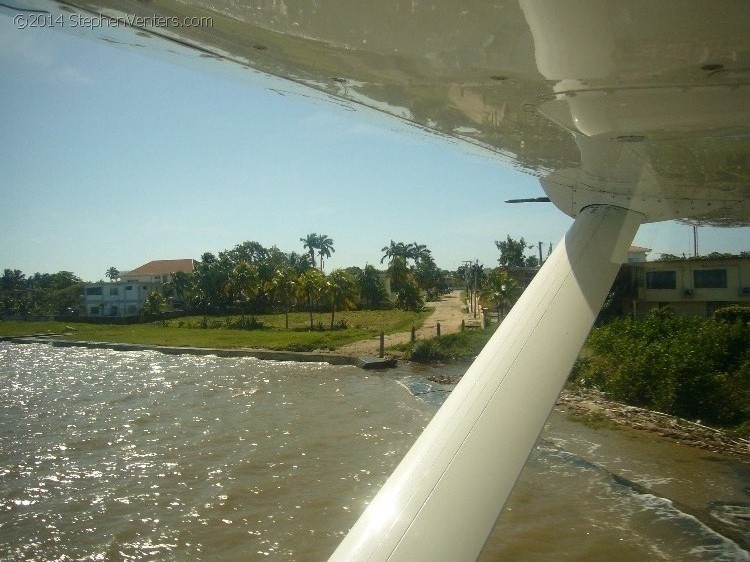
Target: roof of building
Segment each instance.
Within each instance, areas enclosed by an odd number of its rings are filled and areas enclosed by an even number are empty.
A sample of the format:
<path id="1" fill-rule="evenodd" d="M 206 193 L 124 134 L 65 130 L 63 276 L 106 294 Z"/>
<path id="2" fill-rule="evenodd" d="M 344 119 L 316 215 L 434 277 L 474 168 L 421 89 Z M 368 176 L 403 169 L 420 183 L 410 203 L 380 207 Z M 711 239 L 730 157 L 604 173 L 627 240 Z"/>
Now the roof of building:
<path id="1" fill-rule="evenodd" d="M 635 246 L 630 246 L 628 253 L 647 253 L 652 251 L 652 249 L 643 247 Z"/>
<path id="2" fill-rule="evenodd" d="M 193 259 L 174 259 L 172 260 L 159 260 L 151 261 L 133 270 L 127 272 L 122 275 L 165 275 L 177 272 L 182 272 L 189 273 L 193 272 L 195 263 Z"/>

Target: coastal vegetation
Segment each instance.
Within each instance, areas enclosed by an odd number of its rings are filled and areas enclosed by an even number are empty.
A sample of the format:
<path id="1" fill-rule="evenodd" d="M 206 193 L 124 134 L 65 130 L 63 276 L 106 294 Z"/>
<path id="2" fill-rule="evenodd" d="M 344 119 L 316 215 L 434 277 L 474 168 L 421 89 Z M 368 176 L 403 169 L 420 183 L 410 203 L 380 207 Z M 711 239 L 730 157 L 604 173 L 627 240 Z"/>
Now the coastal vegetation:
<path id="1" fill-rule="evenodd" d="M 300 239 L 304 253 L 285 252 L 274 246 L 267 248 L 255 241 L 246 241 L 216 255 L 210 252 L 203 253 L 192 272 L 174 272 L 162 288 L 163 303 L 157 296 L 150 296 L 141 313 L 146 318 L 166 308 L 207 316 L 237 314 L 267 314 L 276 312 L 307 311 L 310 321 L 309 328 L 314 329 L 313 313 L 323 311 L 330 313 L 329 325 L 334 326 L 338 312 L 356 309 L 398 308 L 415 312 L 421 309 L 426 300 L 434 300 L 449 287 L 449 272 L 440 269 L 426 246 L 416 242 L 409 244 L 391 241 L 387 254 L 391 259 L 386 270 L 379 270 L 369 264 L 362 268 L 355 266 L 325 272 L 325 260 L 334 254 L 334 240 L 326 234 L 311 233 Z M 71 272 L 64 271 L 54 274 L 35 274 L 29 278 L 18 269 L 5 269 L 0 281 L 0 318 L 32 318 L 82 315 L 82 296 L 85 283 Z M 121 272 L 112 265 L 103 273 L 112 283 L 121 277 Z M 392 297 L 387 290 L 387 280 L 391 283 Z"/>
<path id="2" fill-rule="evenodd" d="M 334 350 L 343 345 L 356 341 L 376 338 L 382 330 L 387 334 L 408 331 L 412 325 L 420 327 L 430 312 L 411 312 L 399 310 L 363 310 L 339 312 L 335 330 L 328 329 L 324 313 L 314 313 L 315 327 L 310 331 L 308 312 L 290 312 L 286 318 L 284 313 L 274 313 L 245 317 L 244 321 L 240 315 L 191 316 L 170 320 L 127 325 L 51 322 L 0 321 L 0 336 L 25 336 L 49 334 L 59 334 L 65 339 L 81 341 L 94 341 L 159 345 L 227 348 L 244 347 L 291 351 Z M 289 328 L 284 327 L 288 320 Z"/>
<path id="3" fill-rule="evenodd" d="M 175 308 L 208 316 L 232 314 L 268 314 L 283 311 L 287 316 L 292 310 L 308 312 L 309 330 L 315 329 L 314 314 L 324 312 L 330 315 L 329 325 L 332 330 L 339 312 L 360 309 L 398 308 L 413 312 L 419 311 L 424 303 L 422 295 L 438 295 L 447 288 L 446 273 L 438 268 L 425 246 L 414 244 L 422 253 L 410 254 L 414 262 L 411 266 L 398 260 L 392 260 L 387 271 L 379 271 L 369 264 L 362 268 L 355 266 L 336 269 L 327 274 L 324 270 L 325 262 L 334 252 L 334 240 L 325 234 L 311 233 L 300 239 L 305 252 L 301 254 L 294 252 L 286 253 L 276 247 L 266 248 L 257 242 L 247 241 L 217 255 L 204 252 L 192 273 L 174 274 L 170 282 L 165 285 L 165 296 L 172 299 Z M 386 279 L 390 280 L 395 299 L 391 303 L 385 283 Z"/>
<path id="4" fill-rule="evenodd" d="M 174 272 L 160 291 L 149 294 L 140 312 L 140 324 L 118 324 L 119 319 L 96 318 L 99 322 L 90 325 L 80 313 L 84 283 L 69 271 L 54 275 L 36 274 L 29 279 L 19 270 L 6 270 L 2 279 L 0 335 L 19 336 L 46 333 L 62 334 L 65 338 L 77 340 L 212 347 L 259 347 L 278 350 L 305 351 L 336 348 L 355 341 L 376 338 L 380 332 L 391 333 L 408 331 L 411 326 L 420 327 L 430 311 L 422 311 L 425 300 L 436 299 L 448 289 L 449 273 L 438 268 L 428 248 L 416 242 L 409 244 L 393 241 L 383 250 L 390 261 L 384 271 L 369 264 L 325 271 L 325 262 L 334 252 L 334 240 L 326 234 L 311 233 L 300 239 L 304 253 L 284 252 L 275 246 L 267 248 L 255 241 L 246 241 L 216 255 L 207 251 L 196 261 L 194 272 Z M 119 269 L 111 265 L 104 274 L 112 283 L 121 277 Z M 63 322 L 23 322 L 18 320 L 54 316 Z M 177 317 L 162 315 L 166 308 L 177 311 Z M 50 295 L 64 295 L 53 300 Z"/>
<path id="5" fill-rule="evenodd" d="M 44 316 L 61 315 L 70 310 L 77 310 L 84 285 L 83 281 L 70 271 L 61 271 L 53 274 L 45 273 L 36 273 L 28 277 L 21 270 L 5 268 L 0 279 L 0 318 L 4 315 L 10 315 L 22 318 Z"/>
<path id="6" fill-rule="evenodd" d="M 680 316 L 668 308 L 654 310 L 643 320 L 637 322 L 624 318 L 593 330 L 570 378 L 574 384 L 600 390 L 612 399 L 716 426 L 734 428 L 739 434 L 750 435 L 750 308 L 733 307 L 719 310 L 709 319 Z"/>
<path id="7" fill-rule="evenodd" d="M 499 324 L 492 324 L 483 330 L 479 329 L 466 329 L 459 332 L 429 338 L 392 346 L 397 351 L 402 352 L 407 359 L 418 363 L 441 363 L 474 358 L 482 349 L 492 336 Z"/>

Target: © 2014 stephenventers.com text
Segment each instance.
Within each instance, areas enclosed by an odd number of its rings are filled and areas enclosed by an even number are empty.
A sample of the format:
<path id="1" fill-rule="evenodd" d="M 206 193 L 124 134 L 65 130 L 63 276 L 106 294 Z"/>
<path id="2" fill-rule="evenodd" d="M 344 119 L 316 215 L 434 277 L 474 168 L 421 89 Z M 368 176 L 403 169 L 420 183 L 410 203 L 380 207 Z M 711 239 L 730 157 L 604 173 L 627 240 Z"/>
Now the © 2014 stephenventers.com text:
<path id="1" fill-rule="evenodd" d="M 55 14 L 47 12 L 34 12 L 14 15 L 13 22 L 17 29 L 60 27 L 87 29 L 112 28 L 125 26 L 140 28 L 177 28 L 200 27 L 213 28 L 213 18 L 206 16 L 190 16 L 186 17 L 154 15 L 150 16 L 144 16 L 125 14 L 117 18 L 98 15 L 77 13 L 61 14 Z"/>

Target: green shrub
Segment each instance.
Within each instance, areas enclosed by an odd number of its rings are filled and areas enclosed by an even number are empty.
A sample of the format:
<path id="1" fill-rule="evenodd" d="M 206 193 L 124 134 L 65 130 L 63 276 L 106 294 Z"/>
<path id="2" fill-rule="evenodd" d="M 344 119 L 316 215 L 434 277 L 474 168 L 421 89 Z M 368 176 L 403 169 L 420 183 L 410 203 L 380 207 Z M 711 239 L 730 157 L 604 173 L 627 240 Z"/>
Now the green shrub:
<path id="1" fill-rule="evenodd" d="M 349 328 L 348 324 L 346 320 L 347 319 L 341 319 L 337 321 L 336 321 L 333 326 L 333 330 L 345 330 Z"/>
<path id="2" fill-rule="evenodd" d="M 294 342 L 286 345 L 284 349 L 288 351 L 299 352 L 311 352 L 318 348 L 317 342 Z"/>
<path id="3" fill-rule="evenodd" d="M 247 330 L 256 330 L 264 328 L 264 323 L 253 316 L 248 317 L 242 316 L 238 318 L 229 316 L 225 320 L 224 327 L 228 329 Z"/>
<path id="4" fill-rule="evenodd" d="M 418 312 L 424 305 L 424 301 L 419 286 L 414 281 L 409 280 L 398 291 L 396 299 L 396 307 L 404 310 Z"/>
<path id="5" fill-rule="evenodd" d="M 651 311 L 645 320 L 638 322 L 622 319 L 592 331 L 587 344 L 586 355 L 576 363 L 570 377 L 583 386 L 596 387 L 618 400 L 687 418 L 725 426 L 739 425 L 750 418 L 750 326 L 746 323 L 676 316 L 670 308 Z"/>
<path id="6" fill-rule="evenodd" d="M 736 305 L 726 307 L 715 310 L 713 316 L 714 319 L 724 321 L 729 323 L 740 322 L 746 324 L 750 324 L 750 307 Z"/>
<path id="7" fill-rule="evenodd" d="M 427 340 L 422 340 L 415 342 L 407 356 L 413 361 L 423 363 L 443 361 L 451 357 L 435 342 L 435 338 L 431 338 Z"/>
<path id="8" fill-rule="evenodd" d="M 217 319 L 210 319 L 205 315 L 200 322 L 198 327 L 202 329 L 217 329 L 222 328 L 223 324 L 221 320 Z"/>
<path id="9" fill-rule="evenodd" d="M 494 332 L 494 329 L 488 328 L 484 330 L 469 330 L 418 341 L 407 345 L 407 358 L 415 362 L 426 363 L 451 361 L 464 358 L 470 358 L 476 356 L 482 349 Z"/>

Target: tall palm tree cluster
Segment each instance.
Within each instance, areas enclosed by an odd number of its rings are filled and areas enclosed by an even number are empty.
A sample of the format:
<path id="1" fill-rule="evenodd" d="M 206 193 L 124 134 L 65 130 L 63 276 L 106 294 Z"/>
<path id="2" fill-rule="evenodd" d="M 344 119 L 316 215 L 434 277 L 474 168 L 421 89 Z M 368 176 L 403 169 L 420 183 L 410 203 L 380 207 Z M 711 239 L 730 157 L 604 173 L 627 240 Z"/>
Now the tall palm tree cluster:
<path id="1" fill-rule="evenodd" d="M 324 267 L 324 259 L 330 258 L 332 253 L 336 251 L 333 248 L 333 240 L 325 234 L 310 233 L 299 241 L 303 242 L 303 246 L 307 251 L 313 267 L 316 267 L 315 254 L 317 250 L 320 262 L 320 270 L 323 271 Z"/>
<path id="2" fill-rule="evenodd" d="M 375 268 L 368 266 L 363 270 L 357 267 L 333 270 L 327 275 L 322 271 L 322 261 L 333 253 L 333 240 L 326 236 L 314 234 L 302 239 L 307 253 L 285 253 L 276 247 L 266 248 L 254 241 L 245 242 L 219 254 L 204 253 L 192 273 L 175 272 L 165 288 L 176 304 L 188 310 L 205 314 L 239 313 L 244 321 L 245 314 L 284 311 L 288 328 L 288 313 L 293 310 L 309 311 L 311 328 L 313 328 L 313 311 L 331 311 L 331 328 L 334 324 L 336 311 L 353 309 L 361 302 L 370 307 L 377 307 L 388 298 Z M 315 251 L 320 259 L 321 269 L 317 269 L 314 261 Z"/>
<path id="3" fill-rule="evenodd" d="M 397 295 L 396 302 L 397 306 L 407 309 L 419 309 L 423 304 L 422 294 L 426 294 L 428 300 L 434 300 L 449 287 L 445 273 L 438 268 L 427 246 L 416 242 L 407 244 L 391 240 L 389 245 L 382 247 L 383 256 L 380 263 L 388 259 L 388 273 L 391 280 L 391 288 Z"/>

